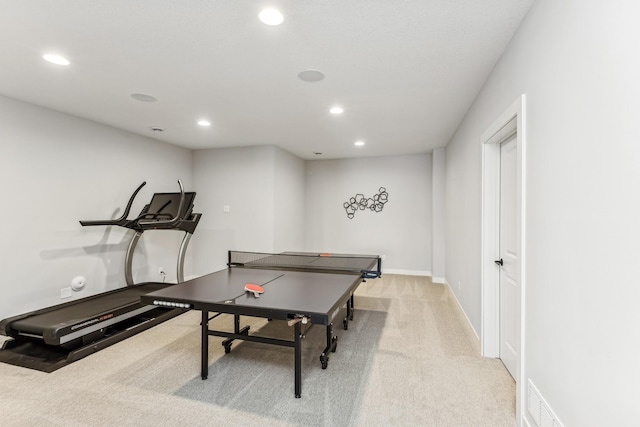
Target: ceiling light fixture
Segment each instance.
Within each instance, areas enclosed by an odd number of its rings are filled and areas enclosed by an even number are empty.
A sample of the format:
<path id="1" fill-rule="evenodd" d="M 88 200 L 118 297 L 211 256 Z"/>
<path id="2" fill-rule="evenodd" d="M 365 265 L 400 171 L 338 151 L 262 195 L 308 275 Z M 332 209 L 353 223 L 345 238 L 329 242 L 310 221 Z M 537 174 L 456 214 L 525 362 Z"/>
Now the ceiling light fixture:
<path id="1" fill-rule="evenodd" d="M 210 122 L 207 120 L 199 120 L 197 123 L 198 125 L 203 127 L 207 127 L 211 126 L 211 122 Z"/>
<path id="2" fill-rule="evenodd" d="M 363 141 L 357 141 L 353 144 L 356 146 L 360 147 L 365 145 L 365 142 Z"/>
<path id="3" fill-rule="evenodd" d="M 132 98 L 138 101 L 145 102 L 156 102 L 157 100 L 156 98 L 150 95 L 137 93 L 135 93 L 130 95 Z"/>
<path id="4" fill-rule="evenodd" d="M 338 106 L 335 106 L 330 109 L 330 113 L 336 115 L 341 114 L 344 112 L 343 108 Z"/>
<path id="5" fill-rule="evenodd" d="M 57 65 L 61 65 L 66 66 L 70 64 L 70 61 L 63 57 L 59 55 L 53 54 L 45 54 L 42 58 L 49 62 Z"/>
<path id="6" fill-rule="evenodd" d="M 309 69 L 299 73 L 298 76 L 301 80 L 308 82 L 316 82 L 324 79 L 325 76 L 321 71 L 317 70 Z"/>
<path id="7" fill-rule="evenodd" d="M 283 14 L 279 11 L 275 9 L 268 8 L 262 10 L 259 14 L 259 18 L 265 25 L 275 26 L 279 25 L 283 22 L 284 18 Z"/>

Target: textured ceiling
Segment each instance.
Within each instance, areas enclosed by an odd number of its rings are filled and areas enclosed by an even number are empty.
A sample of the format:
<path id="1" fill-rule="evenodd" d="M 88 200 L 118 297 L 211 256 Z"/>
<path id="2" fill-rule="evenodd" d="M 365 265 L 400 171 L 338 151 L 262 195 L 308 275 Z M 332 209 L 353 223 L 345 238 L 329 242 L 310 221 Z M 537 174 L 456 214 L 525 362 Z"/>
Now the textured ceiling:
<path id="1" fill-rule="evenodd" d="M 264 0 L 0 0 L 0 94 L 189 148 L 229 147 L 274 144 L 304 159 L 356 157 L 430 152 L 448 141 L 534 0 Z M 278 27 L 265 26 L 256 17 L 267 6 L 280 8 L 286 20 Z M 305 69 L 320 69 L 327 77 L 316 83 L 302 82 L 296 75 Z M 67 57 L 72 64 L 63 68 L 43 61 L 42 54 L 54 51 Z M 158 102 L 140 102 L 129 97 L 136 92 L 154 96 Z M 340 116 L 330 115 L 329 108 L 339 103 L 346 111 Z M 195 124 L 200 118 L 208 118 L 213 125 L 206 129 Z M 352 144 L 359 139 L 367 143 L 359 149 Z M 166 129 L 160 134 L 149 129 L 155 126 Z"/>

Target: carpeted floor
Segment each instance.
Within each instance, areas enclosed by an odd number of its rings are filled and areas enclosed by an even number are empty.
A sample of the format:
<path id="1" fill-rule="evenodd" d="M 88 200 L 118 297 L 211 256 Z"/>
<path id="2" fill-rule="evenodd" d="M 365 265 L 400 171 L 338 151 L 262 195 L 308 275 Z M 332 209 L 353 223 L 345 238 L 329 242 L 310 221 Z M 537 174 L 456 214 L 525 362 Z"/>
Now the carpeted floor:
<path id="1" fill-rule="evenodd" d="M 231 353 L 225 355 L 220 338 L 210 337 L 209 376 L 206 381 L 200 380 L 200 347 L 199 312 L 190 312 L 49 374 L 0 363 L 0 426 L 210 426 L 513 426 L 515 422 L 515 383 L 499 360 L 480 358 L 478 341 L 446 286 L 432 283 L 428 277 L 385 275 L 382 279 L 369 280 L 360 286 L 355 297 L 355 317 L 345 332 L 340 324 L 333 329 L 339 337 L 337 352 L 331 354 L 328 369 L 321 370 L 319 355 L 325 344 L 324 327 L 311 328 L 303 342 L 302 399 L 295 399 L 293 391 L 293 349 L 257 343 L 235 341 Z M 277 338 L 292 339 L 292 329 L 282 322 L 243 318 L 243 324 L 250 324 L 253 331 Z M 231 329 L 231 316 L 222 316 L 213 321 L 219 327 Z"/>

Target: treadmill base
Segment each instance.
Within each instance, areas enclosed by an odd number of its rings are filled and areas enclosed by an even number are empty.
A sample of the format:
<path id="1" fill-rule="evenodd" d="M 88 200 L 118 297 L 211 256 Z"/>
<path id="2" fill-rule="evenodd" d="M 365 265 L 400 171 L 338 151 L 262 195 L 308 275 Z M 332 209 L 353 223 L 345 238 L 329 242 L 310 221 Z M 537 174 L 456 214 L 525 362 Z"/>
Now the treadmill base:
<path id="1" fill-rule="evenodd" d="M 0 362 L 50 373 L 89 355 L 181 314 L 186 311 L 182 309 L 169 309 L 160 307 L 109 327 L 100 338 L 86 344 L 80 343 L 74 348 L 64 348 L 60 346 L 52 346 L 39 341 L 17 338 L 5 341 L 0 352 Z"/>

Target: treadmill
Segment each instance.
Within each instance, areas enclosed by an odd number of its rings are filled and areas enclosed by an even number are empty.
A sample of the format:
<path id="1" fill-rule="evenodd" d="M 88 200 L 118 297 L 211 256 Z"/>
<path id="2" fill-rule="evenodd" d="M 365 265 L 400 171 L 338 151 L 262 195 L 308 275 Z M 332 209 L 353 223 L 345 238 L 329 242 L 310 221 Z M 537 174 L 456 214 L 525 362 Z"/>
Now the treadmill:
<path id="1" fill-rule="evenodd" d="M 127 250 L 125 260 L 125 275 L 126 287 L 11 317 L 0 321 L 0 333 L 13 339 L 5 341 L 0 352 L 0 361 L 46 372 L 52 372 L 66 365 L 185 312 L 185 308 L 154 307 L 140 303 L 140 296 L 173 285 L 169 283 L 150 282 L 135 284 L 133 280 L 132 263 L 135 249 L 144 232 L 150 230 L 180 230 L 185 232 L 178 254 L 177 269 L 177 283 L 184 282 L 184 261 L 188 245 L 201 217 L 201 213 L 193 213 L 193 203 L 196 193 L 184 191 L 182 183 L 178 181 L 180 192 L 170 193 L 155 193 L 150 201 L 134 219 L 128 219 L 133 201 L 146 182 L 142 183 L 132 194 L 122 216 L 118 219 L 90 221 L 80 221 L 81 226 L 119 226 L 135 231 Z"/>

